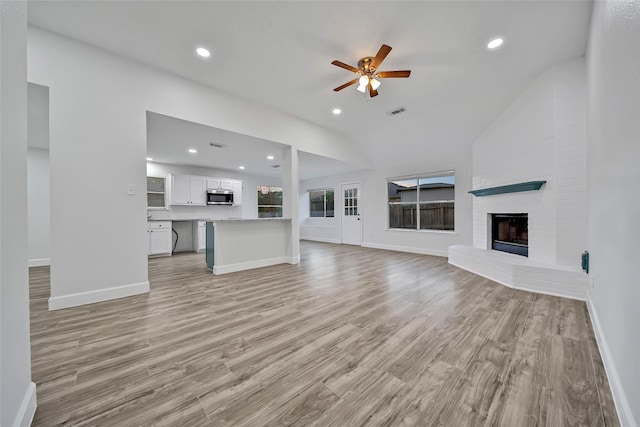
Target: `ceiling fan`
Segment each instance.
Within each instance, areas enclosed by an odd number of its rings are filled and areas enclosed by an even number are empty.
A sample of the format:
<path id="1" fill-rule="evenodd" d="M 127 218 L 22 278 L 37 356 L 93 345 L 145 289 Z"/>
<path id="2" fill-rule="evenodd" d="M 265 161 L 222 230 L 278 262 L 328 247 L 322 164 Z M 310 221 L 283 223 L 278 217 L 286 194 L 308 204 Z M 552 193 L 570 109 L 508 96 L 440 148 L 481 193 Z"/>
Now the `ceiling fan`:
<path id="1" fill-rule="evenodd" d="M 378 79 L 389 78 L 406 78 L 410 76 L 411 70 L 391 71 L 377 71 L 380 65 L 392 49 L 390 46 L 383 44 L 377 53 L 375 57 L 366 57 L 361 59 L 358 63 L 358 68 L 349 65 L 337 60 L 333 60 L 332 64 L 360 75 L 361 76 L 344 84 L 334 89 L 337 92 L 359 82 L 357 90 L 363 93 L 369 92 L 370 97 L 374 97 L 378 95 L 377 89 L 381 85 Z"/>

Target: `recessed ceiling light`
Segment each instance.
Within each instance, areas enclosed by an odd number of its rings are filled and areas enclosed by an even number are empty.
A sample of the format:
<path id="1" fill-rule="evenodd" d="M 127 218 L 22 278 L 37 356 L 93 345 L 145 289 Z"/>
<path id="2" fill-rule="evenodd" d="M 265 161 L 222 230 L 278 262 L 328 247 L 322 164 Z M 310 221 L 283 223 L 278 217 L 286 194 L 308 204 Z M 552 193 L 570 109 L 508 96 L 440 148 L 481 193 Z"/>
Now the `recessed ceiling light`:
<path id="1" fill-rule="evenodd" d="M 210 56 L 210 51 L 205 48 L 199 47 L 196 51 L 198 55 L 202 57 L 207 58 Z"/>
<path id="2" fill-rule="evenodd" d="M 189 151 L 188 152 L 193 154 L 197 153 L 197 150 L 192 148 L 191 148 L 187 150 Z"/>
<path id="3" fill-rule="evenodd" d="M 332 111 L 333 114 L 336 115 L 342 114 L 341 113 L 341 109 L 337 108 L 334 108 Z"/>
<path id="4" fill-rule="evenodd" d="M 488 43 L 487 47 L 490 49 L 494 49 L 497 48 L 503 44 L 503 39 L 501 38 L 496 38 Z"/>
<path id="5" fill-rule="evenodd" d="M 146 161 L 152 161 L 153 159 L 154 158 L 148 157 L 146 157 Z"/>
<path id="6" fill-rule="evenodd" d="M 272 155 L 268 155 L 267 158 L 269 160 L 274 160 L 274 156 Z"/>
<path id="7" fill-rule="evenodd" d="M 244 170 L 245 168 L 245 166 L 239 166 L 239 169 Z"/>

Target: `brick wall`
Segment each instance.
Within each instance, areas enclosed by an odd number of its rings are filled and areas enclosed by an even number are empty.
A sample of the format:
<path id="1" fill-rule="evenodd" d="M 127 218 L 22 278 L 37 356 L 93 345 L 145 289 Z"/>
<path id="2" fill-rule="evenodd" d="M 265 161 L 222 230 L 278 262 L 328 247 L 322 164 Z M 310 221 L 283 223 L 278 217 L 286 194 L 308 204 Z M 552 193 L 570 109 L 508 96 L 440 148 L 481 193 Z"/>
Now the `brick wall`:
<path id="1" fill-rule="evenodd" d="M 547 180 L 540 191 L 517 193 L 473 198 L 473 247 L 487 249 L 490 226 L 488 219 L 489 213 L 529 213 L 529 259 L 533 261 L 580 270 L 580 254 L 586 247 L 585 97 L 586 91 L 585 66 L 583 57 L 551 68 L 533 80 L 527 87 L 476 141 L 473 146 L 473 188 L 477 189 L 534 180 Z"/>

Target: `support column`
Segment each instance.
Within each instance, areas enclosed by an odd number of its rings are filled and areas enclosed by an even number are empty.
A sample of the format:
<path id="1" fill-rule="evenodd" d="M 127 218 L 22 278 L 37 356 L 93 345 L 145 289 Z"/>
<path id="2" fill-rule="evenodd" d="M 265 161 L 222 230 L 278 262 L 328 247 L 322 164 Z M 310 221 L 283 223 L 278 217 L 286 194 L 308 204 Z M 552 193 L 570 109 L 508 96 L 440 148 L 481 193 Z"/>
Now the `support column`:
<path id="1" fill-rule="evenodd" d="M 296 148 L 292 147 L 287 147 L 283 149 L 282 175 L 283 191 L 283 217 L 287 218 L 291 218 L 291 229 L 290 234 L 291 238 L 289 248 L 289 263 L 294 264 L 299 263 L 300 257 L 299 234 L 299 180 L 298 175 L 299 171 L 298 162 L 298 153 Z"/>

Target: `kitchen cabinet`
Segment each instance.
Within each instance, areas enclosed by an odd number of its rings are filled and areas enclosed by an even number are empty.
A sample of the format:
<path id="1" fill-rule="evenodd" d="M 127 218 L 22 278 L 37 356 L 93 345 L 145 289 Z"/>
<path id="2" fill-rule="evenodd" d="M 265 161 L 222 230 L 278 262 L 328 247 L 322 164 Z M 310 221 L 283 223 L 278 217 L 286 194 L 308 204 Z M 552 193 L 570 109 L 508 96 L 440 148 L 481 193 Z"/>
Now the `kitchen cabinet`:
<path id="1" fill-rule="evenodd" d="M 242 181 L 232 181 L 234 196 L 234 201 L 233 206 L 237 206 L 242 204 Z"/>
<path id="2" fill-rule="evenodd" d="M 207 177 L 206 182 L 207 189 L 211 190 L 215 190 L 220 188 L 220 180 L 216 178 L 208 178 Z"/>
<path id="3" fill-rule="evenodd" d="M 230 179 L 218 178 L 211 178 L 207 177 L 206 180 L 206 185 L 207 189 L 212 190 L 234 190 L 234 184 L 235 180 Z"/>
<path id="4" fill-rule="evenodd" d="M 154 209 L 162 209 L 166 208 L 165 197 L 165 178 L 161 177 L 147 177 L 147 208 Z"/>
<path id="5" fill-rule="evenodd" d="M 242 181 L 238 180 L 212 177 L 208 177 L 188 175 L 179 175 L 171 174 L 169 178 L 170 196 L 170 205 L 201 206 L 206 206 L 207 199 L 206 190 L 222 190 L 233 191 L 234 195 L 234 207 L 242 204 Z"/>
<path id="6" fill-rule="evenodd" d="M 147 226 L 148 244 L 148 254 L 151 255 L 172 254 L 172 240 L 171 221 L 149 221 Z"/>
<path id="7" fill-rule="evenodd" d="M 206 206 L 206 178 L 201 176 L 181 175 L 170 174 L 170 190 L 171 198 L 170 205 Z"/>
<path id="8" fill-rule="evenodd" d="M 195 252 L 204 252 L 206 248 L 206 221 L 193 221 L 193 244 Z"/>

